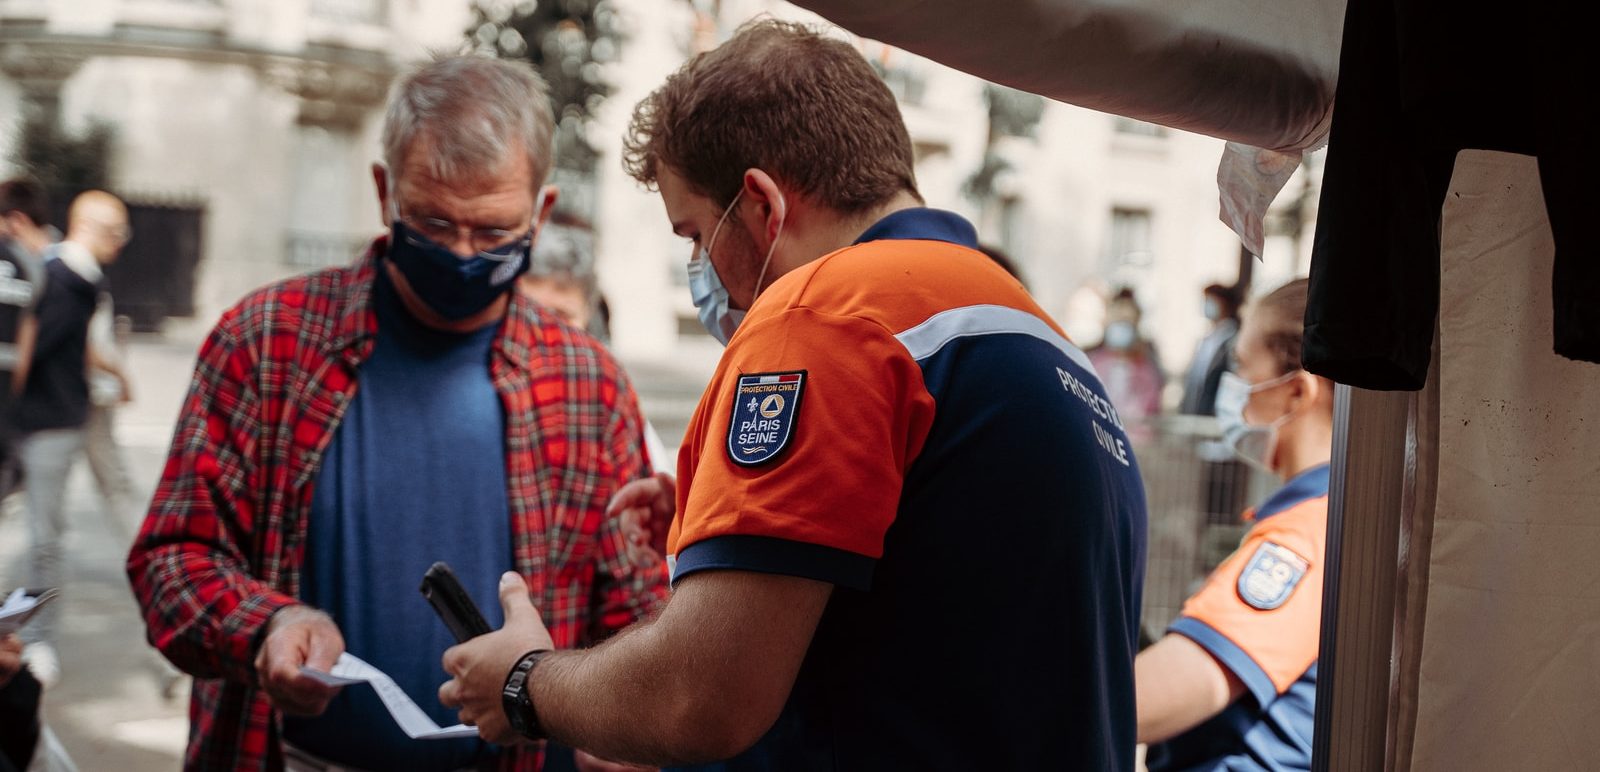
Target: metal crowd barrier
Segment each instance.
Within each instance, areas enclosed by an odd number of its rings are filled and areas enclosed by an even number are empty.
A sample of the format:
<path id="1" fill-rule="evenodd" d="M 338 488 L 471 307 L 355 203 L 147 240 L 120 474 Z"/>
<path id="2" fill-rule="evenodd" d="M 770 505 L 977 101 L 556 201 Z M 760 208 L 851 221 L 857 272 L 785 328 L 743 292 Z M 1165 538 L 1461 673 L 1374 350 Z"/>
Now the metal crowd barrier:
<path id="1" fill-rule="evenodd" d="M 1237 547 L 1248 527 L 1242 520 L 1243 512 L 1269 495 L 1279 484 L 1276 479 L 1234 459 L 1221 442 L 1216 420 L 1208 416 L 1171 415 L 1153 420 L 1148 439 L 1135 444 L 1135 452 L 1144 480 L 1149 513 L 1148 557 L 1142 622 L 1148 635 L 1157 639 L 1177 616 L 1185 599 L 1199 588 L 1207 574 Z"/>

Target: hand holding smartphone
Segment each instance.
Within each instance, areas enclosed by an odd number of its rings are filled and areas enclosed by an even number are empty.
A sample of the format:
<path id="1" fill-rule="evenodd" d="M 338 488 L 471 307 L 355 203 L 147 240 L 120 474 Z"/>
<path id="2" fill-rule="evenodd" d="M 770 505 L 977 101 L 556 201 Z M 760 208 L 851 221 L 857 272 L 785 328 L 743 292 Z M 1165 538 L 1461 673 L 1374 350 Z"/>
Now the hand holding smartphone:
<path id="1" fill-rule="evenodd" d="M 484 617 L 447 564 L 443 562 L 436 562 L 426 572 L 420 588 L 422 594 L 432 606 L 459 643 L 464 642 L 492 631 Z"/>

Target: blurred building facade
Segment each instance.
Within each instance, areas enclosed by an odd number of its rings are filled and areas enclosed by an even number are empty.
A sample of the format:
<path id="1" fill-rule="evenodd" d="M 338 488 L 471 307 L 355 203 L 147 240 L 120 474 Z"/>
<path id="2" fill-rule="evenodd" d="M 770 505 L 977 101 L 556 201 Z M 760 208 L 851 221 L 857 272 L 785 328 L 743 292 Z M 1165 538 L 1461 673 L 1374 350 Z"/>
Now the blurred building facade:
<path id="1" fill-rule="evenodd" d="M 203 326 L 250 288 L 293 273 L 348 260 L 364 241 L 383 229 L 367 169 L 378 157 L 382 104 L 394 75 L 429 51 L 459 49 L 471 15 L 471 0 L 0 0 L 0 171 L 9 172 L 22 121 L 26 115 L 52 115 L 69 134 L 100 124 L 112 127 L 111 187 L 134 198 L 193 202 L 204 210 L 193 306 L 197 325 Z M 1145 310 L 1144 331 L 1156 340 L 1169 370 L 1181 368 L 1201 330 L 1201 286 L 1239 276 L 1238 241 L 1217 219 L 1216 169 L 1222 142 L 1009 92 L 929 60 L 842 32 L 882 73 L 901 103 L 916 148 L 918 184 L 930 205 L 959 212 L 978 224 L 983 238 L 1013 255 L 1038 300 L 1085 347 L 1099 341 L 1100 299 L 1118 284 L 1133 285 Z M 612 5 L 624 27 L 624 44 L 605 74 L 614 89 L 590 131 L 602 157 L 594 180 L 558 180 L 585 218 L 594 221 L 602 288 L 609 299 L 614 345 L 629 360 L 714 362 L 718 348 L 697 323 L 685 284 L 689 244 L 671 235 L 658 199 L 623 174 L 617 155 L 633 106 L 690 56 L 727 38 L 745 20 L 764 14 L 813 22 L 818 18 L 777 0 L 630 0 Z M 1310 210 L 1294 208 L 1298 192 L 1316 200 L 1301 174 L 1288 184 L 1265 259 L 1254 267 L 1256 288 L 1265 288 L 1303 271 L 1310 240 L 1281 234 L 1310 233 Z"/>
<path id="2" fill-rule="evenodd" d="M 962 213 L 978 224 L 983 239 L 1013 254 L 1038 300 L 1085 346 L 1098 341 L 1100 309 L 1095 297 L 1120 283 L 1135 287 L 1145 308 L 1145 328 L 1166 354 L 1168 369 L 1180 368 L 1202 327 L 1201 287 L 1213 281 L 1231 282 L 1239 275 L 1238 241 L 1217 219 L 1216 169 L 1222 142 L 1052 102 L 1041 103 L 1031 124 L 1012 134 L 995 125 L 985 82 L 911 54 L 847 36 L 880 68 L 901 102 L 917 153 L 919 186 L 930 205 Z M 603 284 L 612 301 L 616 344 L 632 357 L 671 357 L 709 345 L 698 329 L 684 284 L 688 245 L 670 235 L 658 201 L 641 192 L 611 158 L 601 165 L 598 221 L 632 223 L 626 231 L 603 228 L 599 245 Z M 626 5 L 630 36 L 613 78 L 619 87 L 599 128 L 606 136 L 600 146 L 614 150 L 633 105 L 685 58 L 726 38 L 744 20 L 762 14 L 812 21 L 816 18 L 785 3 L 757 0 L 686 3 L 673 0 L 637 0 Z M 1255 287 L 1267 287 L 1303 271 L 1310 239 L 1279 235 L 1269 239 L 1266 259 L 1255 266 Z M 1290 183 L 1280 207 L 1291 206 L 1304 185 L 1303 173 Z M 974 195 L 974 178 L 984 171 L 982 196 Z"/>
<path id="3" fill-rule="evenodd" d="M 261 283 L 312 267 L 348 261 L 358 245 L 384 228 L 373 196 L 369 165 L 376 159 L 383 103 L 394 74 L 431 49 L 458 49 L 468 15 L 465 3 L 412 0 L 0 0 L 0 164 L 10 174 L 23 121 L 30 115 L 54 120 L 69 136 L 99 124 L 111 128 L 110 187 L 133 200 L 182 201 L 204 209 L 193 307 L 197 322 L 206 323 L 244 293 Z"/>
<path id="4" fill-rule="evenodd" d="M 1085 347 L 1099 341 L 1101 308 L 1097 298 L 1121 283 L 1135 287 L 1145 311 L 1144 330 L 1157 341 L 1169 371 L 1181 369 L 1203 329 L 1201 288 L 1214 281 L 1233 282 L 1239 275 L 1239 240 L 1219 221 L 1216 173 L 1223 142 L 1053 102 L 1012 105 L 1021 121 L 994 120 L 992 88 L 984 81 L 914 55 L 840 32 L 877 65 L 899 99 L 916 149 L 918 183 L 929 205 L 959 212 L 978 224 L 982 238 L 1013 255 L 1036 297 Z M 623 174 L 615 154 L 633 106 L 686 58 L 727 38 L 744 21 L 762 14 L 805 21 L 821 20 L 789 4 L 772 0 L 632 0 L 621 7 L 627 22 L 627 43 L 610 76 L 617 89 L 600 120 L 595 144 L 613 155 L 601 162 L 598 184 L 599 259 L 603 287 L 611 301 L 614 342 L 631 358 L 675 358 L 717 347 L 698 327 L 685 284 L 689 244 L 671 235 L 659 202 Z M 1264 289 L 1304 272 L 1310 249 L 1310 210 L 1276 215 L 1265 258 L 1253 267 L 1255 288 Z M 1306 186 L 1304 169 L 1289 184 L 1276 209 L 1292 210 Z M 1292 226 L 1298 217 L 1304 238 L 1295 239 Z M 1315 165 L 1309 199 L 1315 202 Z"/>

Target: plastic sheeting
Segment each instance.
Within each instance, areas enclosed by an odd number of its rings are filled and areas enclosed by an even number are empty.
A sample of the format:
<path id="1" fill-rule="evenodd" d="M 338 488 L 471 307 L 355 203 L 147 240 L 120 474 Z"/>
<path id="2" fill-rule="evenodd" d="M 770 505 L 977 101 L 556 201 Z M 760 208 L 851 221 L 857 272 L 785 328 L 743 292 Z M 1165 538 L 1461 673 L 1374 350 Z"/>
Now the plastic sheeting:
<path id="1" fill-rule="evenodd" d="M 799 4 L 860 35 L 886 42 L 986 79 L 1076 105 L 1229 140 L 1219 172 L 1222 219 L 1254 254 L 1262 254 L 1262 218 L 1304 152 L 1324 144 L 1330 125 L 1345 10 L 1345 0 L 923 0 L 795 0 Z"/>
<path id="2" fill-rule="evenodd" d="M 1077 105 L 1273 150 L 1304 151 L 1319 144 L 1326 131 L 1337 72 L 1345 3 L 1340 0 L 1012 0 L 1001 2 L 962 0 L 799 0 L 799 4 L 854 32 L 918 53 L 979 77 Z"/>

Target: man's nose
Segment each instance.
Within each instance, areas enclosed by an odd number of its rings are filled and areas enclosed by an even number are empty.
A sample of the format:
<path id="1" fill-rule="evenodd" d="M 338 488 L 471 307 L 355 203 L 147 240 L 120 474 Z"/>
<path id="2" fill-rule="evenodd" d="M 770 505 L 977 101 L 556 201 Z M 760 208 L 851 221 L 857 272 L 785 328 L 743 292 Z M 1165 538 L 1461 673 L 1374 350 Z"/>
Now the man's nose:
<path id="1" fill-rule="evenodd" d="M 444 246 L 459 258 L 464 260 L 474 258 L 479 251 L 474 247 L 469 231 L 458 230 Z"/>

